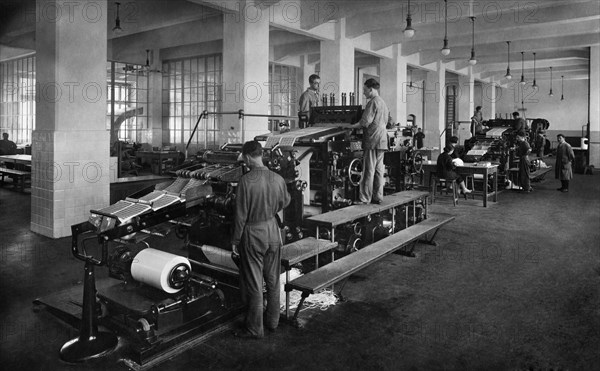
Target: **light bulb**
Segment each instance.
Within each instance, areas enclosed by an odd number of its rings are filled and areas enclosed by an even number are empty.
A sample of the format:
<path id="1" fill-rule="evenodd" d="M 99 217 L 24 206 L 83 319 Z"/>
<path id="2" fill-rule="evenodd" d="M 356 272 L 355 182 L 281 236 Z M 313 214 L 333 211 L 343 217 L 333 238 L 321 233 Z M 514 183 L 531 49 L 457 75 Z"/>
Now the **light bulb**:
<path id="1" fill-rule="evenodd" d="M 475 65 L 477 62 L 477 60 L 473 58 L 469 60 L 469 64 L 471 65 Z"/>
<path id="2" fill-rule="evenodd" d="M 450 49 L 446 47 L 442 49 L 441 50 L 442 55 L 446 56 L 450 54 Z"/>
<path id="3" fill-rule="evenodd" d="M 415 33 L 415 30 L 411 28 L 406 28 L 404 31 L 404 35 L 409 38 L 413 37 Z"/>

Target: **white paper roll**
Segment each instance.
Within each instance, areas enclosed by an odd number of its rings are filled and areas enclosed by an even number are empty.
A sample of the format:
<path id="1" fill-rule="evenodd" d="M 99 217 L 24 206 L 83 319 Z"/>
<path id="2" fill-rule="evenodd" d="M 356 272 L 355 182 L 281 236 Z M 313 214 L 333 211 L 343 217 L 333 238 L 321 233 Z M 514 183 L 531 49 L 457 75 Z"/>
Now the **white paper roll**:
<path id="1" fill-rule="evenodd" d="M 238 271 L 238 267 L 234 262 L 231 257 L 231 251 L 225 250 L 214 246 L 208 245 L 202 245 L 201 249 L 211 264 L 226 267 L 235 271 Z"/>
<path id="2" fill-rule="evenodd" d="M 132 276 L 135 280 L 172 294 L 181 290 L 181 288 L 174 288 L 168 282 L 174 268 L 183 264 L 191 271 L 191 264 L 187 258 L 177 255 L 150 248 L 146 248 L 138 253 L 132 261 L 131 270 Z"/>

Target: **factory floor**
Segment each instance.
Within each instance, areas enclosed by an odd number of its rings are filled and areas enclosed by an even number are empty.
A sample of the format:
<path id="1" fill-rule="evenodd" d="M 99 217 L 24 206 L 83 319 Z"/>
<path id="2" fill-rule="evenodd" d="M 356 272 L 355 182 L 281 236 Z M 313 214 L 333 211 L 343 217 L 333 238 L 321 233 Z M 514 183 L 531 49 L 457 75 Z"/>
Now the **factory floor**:
<path id="1" fill-rule="evenodd" d="M 569 193 L 556 192 L 558 181 L 551 179 L 532 184 L 535 190 L 529 194 L 503 190 L 497 203 L 483 209 L 481 202 L 460 200 L 455 208 L 447 198 L 436 201 L 429 211 L 455 214 L 457 219 L 437 234 L 438 247 L 418 245 L 416 258 L 391 255 L 351 277 L 344 290 L 347 300 L 323 311 L 311 310 L 300 314 L 304 327 L 299 329 L 286 325 L 261 340 L 240 340 L 225 331 L 152 368 L 159 370 L 476 370 L 600 370 L 600 174 L 575 176 Z M 64 342 L 78 333 L 45 311 L 34 312 L 32 302 L 35 298 L 82 284 L 82 263 L 70 256 L 70 238 L 53 240 L 33 233 L 29 230 L 31 196 L 0 187 L 0 365 L 3 370 L 92 370 L 127 369 L 123 364 L 110 357 L 79 365 L 66 364 L 58 359 L 58 351 Z M 173 238 L 170 248 L 181 252 L 181 242 Z M 97 277 L 106 277 L 105 269 L 97 269 Z M 150 244 L 161 247 L 161 240 Z"/>

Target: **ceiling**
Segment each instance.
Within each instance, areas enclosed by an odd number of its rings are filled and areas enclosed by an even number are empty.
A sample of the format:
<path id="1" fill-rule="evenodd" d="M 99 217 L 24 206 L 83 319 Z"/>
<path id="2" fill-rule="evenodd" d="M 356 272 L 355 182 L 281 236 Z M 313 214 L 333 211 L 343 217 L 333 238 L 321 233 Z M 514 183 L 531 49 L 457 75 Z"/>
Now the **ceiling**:
<path id="1" fill-rule="evenodd" d="M 600 45 L 600 0 L 541 0 L 535 1 L 447 0 L 447 35 L 451 52 L 447 57 L 441 55 L 445 29 L 445 1 L 410 0 L 410 11 L 415 35 L 411 38 L 404 36 L 403 31 L 406 26 L 408 0 L 352 0 L 348 1 L 318 0 L 283 0 L 279 1 L 257 1 L 254 11 L 270 17 L 270 43 L 273 60 L 282 62 L 303 55 L 308 56 L 309 63 L 319 62 L 320 40 L 335 38 L 336 29 L 342 29 L 344 36 L 352 40 L 357 51 L 357 65 L 377 64 L 378 58 L 391 56 L 392 45 L 399 45 L 401 54 L 407 57 L 412 68 L 433 69 L 439 60 L 446 62 L 446 69 L 464 75 L 468 69 L 473 37 L 471 15 L 475 16 L 474 46 L 477 63 L 473 70 L 479 80 L 506 83 L 505 75 L 509 57 L 513 81 L 520 78 L 522 72 L 531 80 L 534 70 L 534 51 L 536 55 L 535 67 L 537 81 L 551 78 L 549 67 L 553 67 L 554 79 L 589 79 L 589 46 Z M 109 39 L 131 35 L 191 21 L 201 21 L 227 13 L 251 17 L 239 7 L 240 2 L 231 0 L 121 0 L 120 17 L 124 32 L 118 35 L 110 32 L 114 24 L 116 6 L 109 2 L 107 21 Z M 35 0 L 18 1 L 0 3 L 0 45 L 3 59 L 9 54 L 35 49 Z M 511 41 L 509 55 L 506 41 Z"/>

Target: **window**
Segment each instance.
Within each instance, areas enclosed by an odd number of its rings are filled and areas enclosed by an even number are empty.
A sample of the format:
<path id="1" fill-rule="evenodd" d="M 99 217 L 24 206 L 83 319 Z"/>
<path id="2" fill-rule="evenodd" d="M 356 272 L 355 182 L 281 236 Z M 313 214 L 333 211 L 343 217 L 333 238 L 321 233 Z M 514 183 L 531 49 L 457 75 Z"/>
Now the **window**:
<path id="1" fill-rule="evenodd" d="M 18 144 L 32 143 L 32 132 L 35 128 L 36 92 L 36 79 L 35 56 L 31 56 L 15 60 L 0 63 L 0 82 L 2 90 L 0 100 L 0 132 L 9 134 L 9 139 Z"/>
<path id="2" fill-rule="evenodd" d="M 145 137 L 148 128 L 148 123 L 149 79 L 148 72 L 144 70 L 144 66 L 123 63 L 119 62 L 109 61 L 107 65 L 107 128 L 111 130 L 111 144 L 118 140 L 128 142 L 148 142 Z"/>
<path id="3" fill-rule="evenodd" d="M 179 150 L 184 150 L 200 115 L 205 109 L 209 112 L 220 112 L 222 108 L 222 58 L 220 54 L 176 60 L 165 61 L 162 67 L 163 75 L 163 93 L 162 102 L 163 130 L 169 134 L 163 138 L 172 146 L 176 146 Z M 221 116 L 210 115 L 201 121 L 190 143 L 190 148 L 201 149 L 218 147 L 220 138 Z"/>
<path id="4" fill-rule="evenodd" d="M 302 92 L 301 90 L 302 86 L 298 82 L 299 69 L 296 67 L 269 63 L 269 75 L 270 79 L 269 90 L 269 114 L 274 115 L 279 115 L 297 117 L 298 109 L 298 100 Z M 280 130 L 273 125 L 281 120 L 269 120 L 269 130 Z M 295 124 L 297 120 L 292 120 L 290 128 L 296 128 Z"/>

